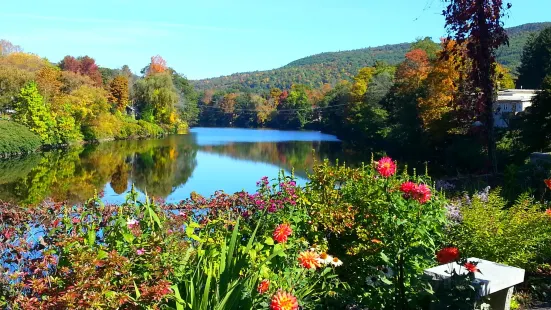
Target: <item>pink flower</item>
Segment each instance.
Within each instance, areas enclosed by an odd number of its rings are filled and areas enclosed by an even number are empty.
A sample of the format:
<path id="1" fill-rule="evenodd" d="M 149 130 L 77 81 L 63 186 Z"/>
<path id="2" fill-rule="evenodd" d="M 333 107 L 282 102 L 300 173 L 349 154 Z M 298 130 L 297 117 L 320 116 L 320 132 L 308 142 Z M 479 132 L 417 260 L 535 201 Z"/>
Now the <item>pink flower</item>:
<path id="1" fill-rule="evenodd" d="M 376 169 L 381 176 L 385 177 L 389 177 L 395 174 L 396 172 L 396 165 L 393 160 L 389 157 L 383 157 L 375 164 L 377 164 Z"/>
<path id="2" fill-rule="evenodd" d="M 431 190 L 427 185 L 423 184 L 416 184 L 410 181 L 408 181 L 401 184 L 400 189 L 403 193 L 404 198 L 408 199 L 412 198 L 418 201 L 423 204 L 430 200 L 431 196 Z"/>
<path id="3" fill-rule="evenodd" d="M 137 255 L 141 255 L 145 254 L 145 250 L 146 249 L 143 248 L 139 249 L 136 251 Z"/>
<path id="4" fill-rule="evenodd" d="M 127 221 L 127 225 L 129 229 L 135 228 L 134 227 L 139 225 L 139 222 L 135 219 L 131 219 Z"/>
<path id="5" fill-rule="evenodd" d="M 416 190 L 417 186 L 416 184 L 410 181 L 409 181 L 402 183 L 400 187 L 400 191 L 403 192 L 404 198 L 410 198 L 413 192 Z"/>
<path id="6" fill-rule="evenodd" d="M 426 185 L 425 184 L 422 184 L 418 185 L 414 193 L 413 194 L 413 198 L 420 202 L 422 204 L 423 204 L 430 200 L 431 196 L 431 192 L 430 188 Z"/>

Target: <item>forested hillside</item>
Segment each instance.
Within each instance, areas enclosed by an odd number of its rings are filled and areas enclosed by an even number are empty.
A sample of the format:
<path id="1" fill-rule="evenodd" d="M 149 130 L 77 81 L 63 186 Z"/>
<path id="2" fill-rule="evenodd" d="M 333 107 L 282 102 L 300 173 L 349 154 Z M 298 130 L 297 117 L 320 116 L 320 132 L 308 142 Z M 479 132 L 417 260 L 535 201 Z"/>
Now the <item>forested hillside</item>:
<path id="1" fill-rule="evenodd" d="M 272 88 L 289 89 L 291 85 L 299 83 L 315 88 L 321 87 L 325 82 L 334 85 L 342 80 L 351 80 L 357 73 L 360 68 L 374 65 L 376 61 L 383 61 L 394 66 L 402 61 L 405 55 L 410 48 L 411 43 L 396 44 L 373 47 L 348 51 L 328 52 L 306 57 L 296 60 L 281 68 L 272 70 L 238 73 L 226 76 L 193 81 L 193 83 L 198 90 L 234 88 L 243 91 L 250 89 L 256 92 L 267 90 Z M 515 74 L 519 65 L 523 48 L 530 35 L 538 32 L 547 26 L 551 25 L 551 23 L 530 23 L 507 29 L 510 37 L 510 45 L 502 48 L 498 51 L 498 61 Z"/>

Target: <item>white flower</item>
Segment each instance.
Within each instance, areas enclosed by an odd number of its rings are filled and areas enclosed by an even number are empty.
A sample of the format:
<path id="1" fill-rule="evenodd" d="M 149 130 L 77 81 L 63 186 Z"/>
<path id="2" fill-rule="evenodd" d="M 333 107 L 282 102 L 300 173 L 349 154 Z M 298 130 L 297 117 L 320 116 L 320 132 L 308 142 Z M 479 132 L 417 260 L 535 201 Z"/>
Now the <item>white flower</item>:
<path id="1" fill-rule="evenodd" d="M 366 281 L 367 285 L 372 286 L 377 286 L 378 284 L 378 278 L 375 276 L 368 276 L 366 279 Z"/>
<path id="2" fill-rule="evenodd" d="M 342 266 L 343 264 L 343 262 L 339 259 L 337 257 L 333 257 L 332 261 L 331 262 L 332 265 L 336 267 Z"/>
<path id="3" fill-rule="evenodd" d="M 139 222 L 135 219 L 131 218 L 133 219 L 131 219 L 127 221 L 127 225 L 130 229 L 131 228 L 139 224 Z"/>
<path id="4" fill-rule="evenodd" d="M 318 260 L 319 263 L 324 264 L 331 264 L 333 261 L 333 256 L 327 254 L 327 253 L 324 252 L 320 254 L 320 258 Z M 341 263 L 342 265 L 342 262 Z"/>
<path id="5" fill-rule="evenodd" d="M 392 278 L 394 276 L 394 272 L 390 267 L 384 266 L 381 269 L 381 271 L 385 277 L 390 278 Z"/>

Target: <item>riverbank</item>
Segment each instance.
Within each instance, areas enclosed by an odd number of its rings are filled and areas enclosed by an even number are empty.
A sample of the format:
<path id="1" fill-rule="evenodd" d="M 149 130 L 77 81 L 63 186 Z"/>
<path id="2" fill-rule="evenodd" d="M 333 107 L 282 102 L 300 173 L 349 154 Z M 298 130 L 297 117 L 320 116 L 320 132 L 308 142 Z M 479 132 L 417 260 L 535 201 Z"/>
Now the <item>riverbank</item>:
<path id="1" fill-rule="evenodd" d="M 78 140 L 65 143 L 48 144 L 44 144 L 38 136 L 25 126 L 9 120 L 0 120 L 0 159 L 4 159 L 11 158 L 42 151 L 48 151 L 58 149 L 62 149 L 76 145 L 95 144 L 109 141 L 124 140 L 133 140 L 162 137 L 177 132 L 168 128 L 164 128 L 158 125 L 139 120 L 134 120 L 131 122 L 125 121 L 117 127 L 111 125 L 112 130 L 100 131 L 86 131 L 82 140 Z M 179 128 L 177 134 L 184 134 L 189 132 L 187 126 L 185 129 Z"/>

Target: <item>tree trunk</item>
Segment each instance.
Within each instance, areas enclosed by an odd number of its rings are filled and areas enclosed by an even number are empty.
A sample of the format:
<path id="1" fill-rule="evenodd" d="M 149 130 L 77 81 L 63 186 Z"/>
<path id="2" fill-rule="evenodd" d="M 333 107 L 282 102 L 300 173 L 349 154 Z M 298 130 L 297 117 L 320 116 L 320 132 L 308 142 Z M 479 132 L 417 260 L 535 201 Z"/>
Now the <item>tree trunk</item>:
<path id="1" fill-rule="evenodd" d="M 494 61 L 492 57 L 492 53 L 489 41 L 490 36 L 489 29 L 486 18 L 485 9 L 485 0 L 477 0 L 477 21 L 479 26 L 480 36 L 479 34 L 480 41 L 479 52 L 474 59 L 477 63 L 480 84 L 483 97 L 478 100 L 482 100 L 483 108 L 482 109 L 485 127 L 488 153 L 488 159 L 491 166 L 491 172 L 497 173 L 497 168 L 496 145 L 494 133 L 494 120 L 493 107 L 495 94 L 494 93 L 494 87 L 492 79 L 492 74 L 494 66 Z"/>

